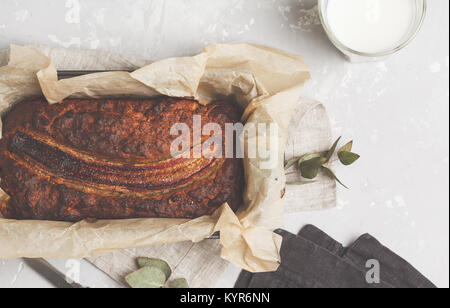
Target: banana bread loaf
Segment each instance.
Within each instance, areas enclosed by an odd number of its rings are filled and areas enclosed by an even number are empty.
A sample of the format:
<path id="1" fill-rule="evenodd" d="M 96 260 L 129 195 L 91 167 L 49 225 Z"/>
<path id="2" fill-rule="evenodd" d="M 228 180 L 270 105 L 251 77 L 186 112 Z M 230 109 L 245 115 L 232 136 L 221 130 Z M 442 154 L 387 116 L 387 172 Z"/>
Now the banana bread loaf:
<path id="1" fill-rule="evenodd" d="M 71 99 L 50 106 L 44 99 L 31 100 L 17 104 L 3 119 L 3 137 L 0 141 L 0 165 L 1 187 L 9 196 L 8 201 L 1 203 L 0 210 L 5 219 L 36 219 L 74 222 L 89 218 L 100 219 L 153 218 L 194 218 L 211 214 L 226 201 L 235 211 L 242 202 L 243 176 L 242 160 L 234 158 L 187 158 L 171 156 L 171 144 L 178 136 L 170 134 L 172 124 L 185 122 L 190 128 L 191 141 L 194 115 L 200 115 L 203 124 L 212 122 L 220 125 L 225 133 L 225 123 L 237 123 L 241 117 L 237 105 L 218 101 L 204 106 L 194 100 L 159 97 L 152 99 Z"/>

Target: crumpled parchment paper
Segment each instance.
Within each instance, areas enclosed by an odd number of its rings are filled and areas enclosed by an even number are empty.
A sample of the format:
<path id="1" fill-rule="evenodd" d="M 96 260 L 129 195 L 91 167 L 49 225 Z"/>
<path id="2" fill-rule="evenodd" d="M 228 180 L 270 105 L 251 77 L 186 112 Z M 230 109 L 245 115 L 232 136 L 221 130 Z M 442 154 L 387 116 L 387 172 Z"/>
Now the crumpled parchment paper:
<path id="1" fill-rule="evenodd" d="M 260 168 L 261 158 L 244 158 L 246 176 L 245 204 L 235 215 L 226 203 L 212 215 L 192 220 L 178 219 L 151 219 L 103 220 L 93 223 L 85 222 L 73 223 L 42 221 L 19 221 L 0 218 L 0 258 L 33 257 L 91 257 L 117 250 L 185 241 L 199 242 L 217 231 L 221 231 L 222 258 L 252 272 L 275 271 L 280 261 L 279 250 L 283 239 L 269 230 L 283 225 L 284 202 L 282 197 L 285 189 L 284 151 L 289 123 L 304 84 L 310 77 L 309 70 L 300 57 L 267 47 L 243 44 L 209 46 L 198 56 L 163 60 L 148 65 L 131 73 L 122 72 L 99 73 L 58 81 L 55 67 L 48 57 L 29 47 L 11 46 L 9 65 L 0 68 L 0 112 L 6 112 L 11 105 L 28 97 L 44 95 L 50 103 L 57 103 L 67 97 L 108 97 L 131 96 L 148 97 L 162 95 L 181 97 L 195 97 L 206 103 L 215 98 L 233 96 L 244 109 L 243 120 L 246 125 L 261 123 L 276 123 L 278 127 L 278 138 L 277 165 L 269 169 Z M 258 132 L 244 136 L 244 144 L 250 144 L 263 137 Z"/>

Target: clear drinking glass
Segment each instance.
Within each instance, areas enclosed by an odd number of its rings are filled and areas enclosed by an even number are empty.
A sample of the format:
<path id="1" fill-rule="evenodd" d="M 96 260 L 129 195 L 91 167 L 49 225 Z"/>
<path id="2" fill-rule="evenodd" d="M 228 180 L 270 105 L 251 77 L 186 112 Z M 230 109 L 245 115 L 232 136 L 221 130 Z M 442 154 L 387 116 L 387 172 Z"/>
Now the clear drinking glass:
<path id="1" fill-rule="evenodd" d="M 367 53 L 354 50 L 344 44 L 337 39 L 328 23 L 327 12 L 328 5 L 331 0 L 318 0 L 318 5 L 319 15 L 324 29 L 332 43 L 344 54 L 349 61 L 354 62 L 360 62 L 377 61 L 387 56 L 397 52 L 407 46 L 417 35 L 421 28 L 426 15 L 427 7 L 427 0 L 413 0 L 414 4 L 414 17 L 409 30 L 402 41 L 400 41 L 398 45 L 391 49 L 376 53 Z"/>

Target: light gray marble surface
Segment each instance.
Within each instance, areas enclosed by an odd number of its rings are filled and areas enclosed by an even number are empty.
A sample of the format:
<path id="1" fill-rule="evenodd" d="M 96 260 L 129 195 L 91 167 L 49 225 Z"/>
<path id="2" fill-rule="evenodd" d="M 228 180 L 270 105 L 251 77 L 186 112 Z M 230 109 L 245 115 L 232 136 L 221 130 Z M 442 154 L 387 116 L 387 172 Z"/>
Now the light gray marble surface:
<path id="1" fill-rule="evenodd" d="M 341 178 L 350 186 L 350 190 L 339 189 L 338 208 L 329 211 L 292 214 L 286 216 L 286 228 L 294 232 L 307 223 L 315 224 L 345 244 L 349 244 L 361 233 L 369 232 L 410 262 L 440 287 L 449 287 L 449 71 L 449 0 L 429 0 L 429 10 L 423 29 L 415 41 L 407 48 L 381 62 L 360 64 L 351 64 L 345 61 L 325 36 L 314 9 L 314 0 L 56 0 L 1 0 L 0 5 L 0 48 L 6 48 L 10 44 L 41 44 L 60 47 L 101 49 L 153 60 L 197 53 L 206 45 L 224 42 L 248 42 L 262 44 L 301 54 L 311 67 L 313 78 L 305 90 L 305 96 L 319 100 L 325 104 L 332 120 L 335 135 L 355 140 L 355 149 L 363 158 L 352 167 L 338 169 Z M 0 287 L 50 287 L 42 280 L 19 260 L 0 260 Z M 80 268 L 82 282 L 91 286 L 118 286 L 86 263 L 77 264 L 70 260 L 52 260 L 60 270 L 69 271 Z M 216 286 L 232 286 L 238 271 L 231 265 Z"/>

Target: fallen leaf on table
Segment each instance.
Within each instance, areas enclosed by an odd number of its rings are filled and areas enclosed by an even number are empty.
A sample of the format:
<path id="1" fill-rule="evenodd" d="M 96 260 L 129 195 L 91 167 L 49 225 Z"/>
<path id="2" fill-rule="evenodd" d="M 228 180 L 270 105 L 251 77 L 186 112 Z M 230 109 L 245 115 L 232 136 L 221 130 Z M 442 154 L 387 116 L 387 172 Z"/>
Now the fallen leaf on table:
<path id="1" fill-rule="evenodd" d="M 125 281 L 133 288 L 162 288 L 166 282 L 167 278 L 163 271 L 161 269 L 151 266 L 153 267 L 145 267 L 138 270 L 126 276 Z"/>
<path id="2" fill-rule="evenodd" d="M 170 282 L 169 283 L 169 287 L 172 288 L 189 288 L 189 285 L 186 279 L 182 278 L 178 279 L 176 279 Z"/>
<path id="3" fill-rule="evenodd" d="M 160 269 L 165 275 L 167 280 L 172 274 L 172 271 L 168 263 L 163 260 L 154 258 L 139 257 L 137 260 L 138 264 L 140 268 L 149 267 L 156 267 Z"/>

